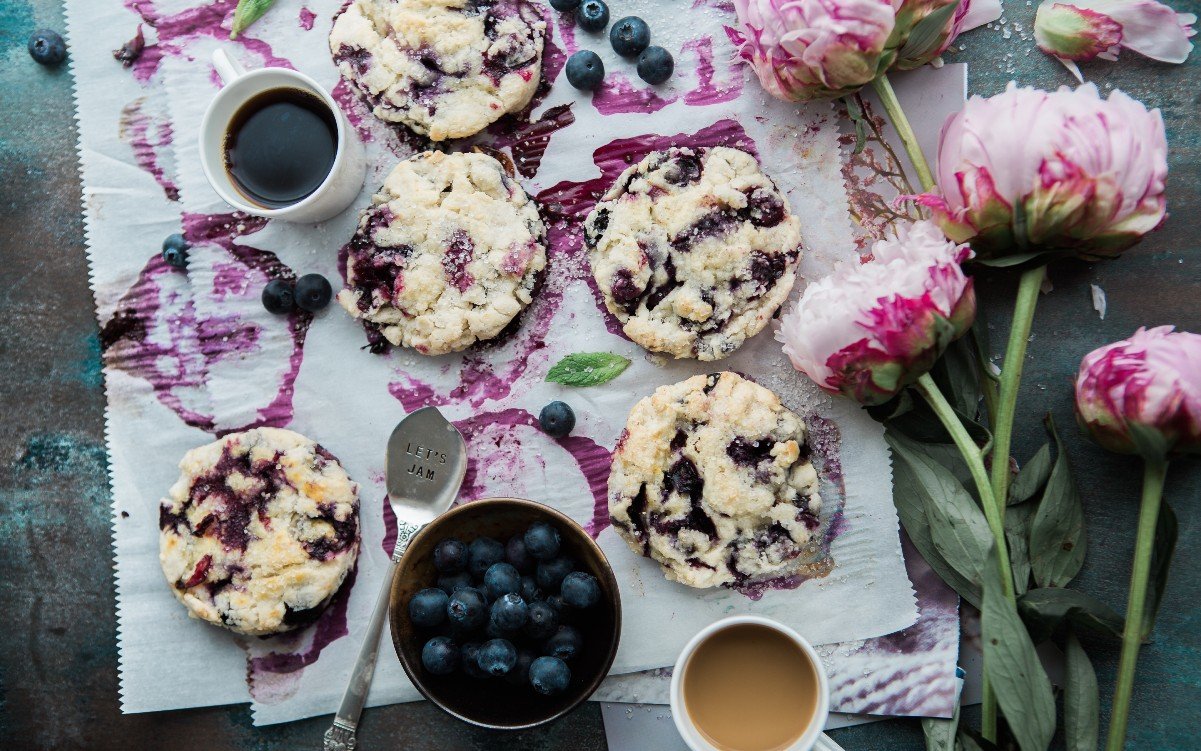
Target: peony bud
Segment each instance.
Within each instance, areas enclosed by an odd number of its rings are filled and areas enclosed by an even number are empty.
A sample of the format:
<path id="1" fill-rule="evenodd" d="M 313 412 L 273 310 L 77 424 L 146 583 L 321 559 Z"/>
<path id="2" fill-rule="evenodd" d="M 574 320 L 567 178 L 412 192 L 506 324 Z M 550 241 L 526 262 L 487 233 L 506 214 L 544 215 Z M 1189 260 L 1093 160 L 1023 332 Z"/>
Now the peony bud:
<path id="1" fill-rule="evenodd" d="M 926 220 L 898 227 L 894 237 L 875 242 L 870 258 L 861 263 L 841 262 L 830 275 L 809 285 L 796 306 L 783 315 L 777 335 L 794 366 L 830 393 L 841 393 L 867 406 L 884 403 L 929 370 L 951 342 L 969 330 L 977 311 L 972 283 L 959 265 L 972 254 L 966 246 L 948 242 L 936 225 Z"/>
<path id="2" fill-rule="evenodd" d="M 895 65 L 903 70 L 921 66 L 944 52 L 958 34 L 1000 16 L 1000 0 L 897 0 L 896 5 L 890 0 L 733 0 L 739 21 L 736 28 L 726 28 L 731 41 L 739 47 L 739 56 L 750 64 L 765 90 L 777 98 L 792 101 L 834 98 L 853 93 Z"/>
<path id="3" fill-rule="evenodd" d="M 1175 331 L 1171 325 L 1148 329 L 1140 328 L 1130 339 L 1103 346 L 1084 357 L 1076 380 L 1075 393 L 1076 412 L 1080 423 L 1102 447 L 1118 453 L 1139 454 L 1148 459 L 1162 458 L 1171 453 L 1201 454 L 1201 335 Z"/>
<path id="4" fill-rule="evenodd" d="M 1195 14 L 1177 13 L 1167 6 L 1153 0 L 1045 0 L 1037 11 L 1034 28 L 1036 43 L 1042 51 L 1059 59 L 1079 80 L 1083 78 L 1076 63 L 1099 58 L 1114 61 L 1121 49 L 1125 48 L 1155 60 L 1172 63 L 1184 63 L 1193 46 L 1188 39 L 1197 32 L 1190 26 L 1198 20 Z"/>
<path id="5" fill-rule="evenodd" d="M 1104 100 L 1092 84 L 1050 93 L 1011 84 L 1004 93 L 989 98 L 973 97 L 943 124 L 935 173 L 941 194 L 919 195 L 918 201 L 929 208 L 950 239 L 970 243 L 982 261 L 1005 265 L 1040 255 L 1073 255 L 1090 260 L 1115 257 L 1160 225 L 1166 214 L 1167 143 L 1161 114 L 1117 90 Z"/>

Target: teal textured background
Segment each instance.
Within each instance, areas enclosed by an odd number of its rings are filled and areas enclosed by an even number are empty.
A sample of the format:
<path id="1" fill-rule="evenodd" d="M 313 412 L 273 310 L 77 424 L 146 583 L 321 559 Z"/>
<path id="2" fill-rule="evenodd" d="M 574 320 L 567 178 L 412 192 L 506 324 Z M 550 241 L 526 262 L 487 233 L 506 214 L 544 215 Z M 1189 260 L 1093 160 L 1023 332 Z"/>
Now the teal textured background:
<path id="1" fill-rule="evenodd" d="M 69 71 L 37 67 L 24 50 L 29 33 L 37 27 L 64 28 L 58 0 L 0 0 L 0 493 L 0 613 L 5 630 L 0 658 L 0 738 L 5 749 L 316 749 L 327 718 L 256 730 L 245 706 L 128 716 L 119 713 L 102 389 L 97 330 L 86 273 Z M 1118 261 L 1101 264 L 1061 263 L 1050 268 L 1055 290 L 1040 300 L 1020 404 L 1015 456 L 1024 460 L 1045 440 L 1038 418 L 1050 410 L 1063 428 L 1086 506 L 1090 540 L 1086 565 L 1075 585 L 1123 610 L 1132 547 L 1140 468 L 1136 461 L 1103 453 L 1072 429 L 1070 381 L 1083 354 L 1142 325 L 1168 324 L 1201 333 L 1201 266 L 1197 222 L 1201 209 L 1201 50 L 1184 66 L 1164 66 L 1124 53 L 1120 62 L 1087 65 L 1084 73 L 1106 91 L 1114 86 L 1163 111 L 1170 142 L 1169 219 L 1163 228 Z M 1153 643 L 1142 651 L 1132 713 L 1130 748 L 1151 751 L 1197 749 L 1201 698 L 1201 532 L 1201 461 L 1173 464 L 1167 494 L 1180 519 L 1180 542 Z M 589 705 L 549 728 L 521 735 L 500 736 L 465 727 L 425 704 L 370 710 L 359 738 L 363 749 L 599 749 L 605 746 L 599 709 Z M 1001 91 L 1009 79 L 1046 88 L 1073 83 L 1069 75 L 1029 41 L 1035 7 L 1025 0 L 1009 0 L 1004 27 L 975 31 L 960 40 L 947 60 L 971 63 L 970 91 L 986 95 Z M 895 751 L 924 748 L 917 722 L 896 720 L 836 733 L 848 751 Z M 977 287 L 996 342 L 1003 340 L 1016 279 L 1009 274 L 988 274 Z M 1116 650 L 1090 642 L 1106 709 L 1116 664 Z M 1088 283 L 1100 284 L 1108 293 L 1109 314 L 1100 322 L 1089 301 Z M 1199 12 L 1199 2 L 1172 1 L 1177 10 Z M 159 237 L 131 237 L 131 241 L 157 248 Z"/>

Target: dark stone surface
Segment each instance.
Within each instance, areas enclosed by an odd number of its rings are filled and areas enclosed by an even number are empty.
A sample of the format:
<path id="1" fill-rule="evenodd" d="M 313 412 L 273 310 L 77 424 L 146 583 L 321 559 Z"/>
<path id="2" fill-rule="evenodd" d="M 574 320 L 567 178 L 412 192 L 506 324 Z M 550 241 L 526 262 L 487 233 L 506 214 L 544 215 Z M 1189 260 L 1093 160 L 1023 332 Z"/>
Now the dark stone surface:
<path id="1" fill-rule="evenodd" d="M 29 33 L 39 27 L 63 28 L 61 9 L 56 0 L 5 0 L 0 6 L 0 264 L 0 359 L 0 415 L 0 607 L 5 616 L 6 648 L 0 656 L 0 734 L 5 749 L 273 749 L 316 748 L 329 718 L 255 730 L 245 706 L 122 717 L 118 708 L 115 627 L 99 352 L 85 263 L 69 72 L 42 69 L 23 50 Z M 1181 67 L 1152 64 L 1125 52 L 1121 63 L 1088 65 L 1085 73 L 1107 89 L 1111 84 L 1164 111 L 1171 145 L 1170 218 L 1164 228 L 1118 261 L 1102 264 L 1063 263 L 1050 270 L 1056 290 L 1041 299 L 1025 377 L 1015 455 L 1026 459 L 1044 439 L 1037 419 L 1049 409 L 1062 427 L 1086 503 L 1090 541 L 1086 566 L 1076 585 L 1123 609 L 1141 469 L 1135 461 L 1104 454 L 1072 429 L 1070 381 L 1082 355 L 1098 345 L 1127 335 L 1138 326 L 1169 323 L 1201 332 L 1201 266 L 1194 220 L 1201 211 L 1201 141 L 1198 57 Z M 1167 495 L 1180 517 L 1180 544 L 1153 643 L 1142 651 L 1131 723 L 1131 749 L 1195 749 L 1197 708 L 1201 703 L 1201 642 L 1197 630 L 1201 586 L 1197 499 L 1201 492 L 1198 462 L 1173 464 Z M 605 747 L 599 709 L 590 705 L 548 729 L 524 735 L 500 736 L 467 728 L 424 704 L 370 710 L 360 737 L 361 748 L 450 749 L 597 749 Z M 1010 18 L 1023 25 L 1006 40 L 999 30 L 978 31 L 960 42 L 969 48 L 947 58 L 972 62 L 971 91 L 994 94 L 1011 78 L 1046 88 L 1071 83 L 1067 74 L 1020 36 L 1029 35 L 1034 9 L 1011 0 Z M 850 751 L 922 749 L 921 731 L 915 721 L 898 720 L 836 733 Z M 988 275 L 977 287 L 997 340 L 1002 339 L 1015 280 L 1005 275 Z M 1115 649 L 1091 644 L 1106 708 L 1116 665 Z M 1109 315 L 1101 323 L 1089 304 L 1088 283 L 1098 283 L 1109 293 Z M 157 245 L 162 238 L 131 235 L 131 241 Z M 1178 10 L 1199 10 L 1194 0 L 1174 3 Z"/>

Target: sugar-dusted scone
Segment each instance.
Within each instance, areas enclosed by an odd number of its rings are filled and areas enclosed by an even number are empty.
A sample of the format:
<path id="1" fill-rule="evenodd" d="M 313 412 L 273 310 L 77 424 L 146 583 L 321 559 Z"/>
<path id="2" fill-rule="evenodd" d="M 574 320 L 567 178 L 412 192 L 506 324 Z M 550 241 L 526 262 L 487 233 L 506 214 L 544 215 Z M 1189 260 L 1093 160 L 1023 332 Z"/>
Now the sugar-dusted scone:
<path id="1" fill-rule="evenodd" d="M 173 592 L 192 616 L 246 635 L 267 635 L 287 631 L 313 621 L 336 592 L 356 560 L 359 548 L 358 490 L 336 458 L 318 444 L 294 432 L 270 427 L 235 433 L 187 452 L 180 464 L 181 476 L 160 504 L 160 563 Z"/>
<path id="2" fill-rule="evenodd" d="M 659 562 L 667 578 L 693 587 L 744 584 L 789 575 L 800 567 L 802 555 L 811 549 L 821 506 L 818 477 L 809 458 L 805 424 L 770 391 L 731 372 L 696 376 L 672 385 L 663 386 L 634 406 L 615 452 L 608 485 L 610 521 L 632 549 Z"/>
<path id="3" fill-rule="evenodd" d="M 621 321 L 625 334 L 649 351 L 708 361 L 724 358 L 762 330 L 788 296 L 794 284 L 801 251 L 799 220 L 791 214 L 784 196 L 762 171 L 752 155 L 730 147 L 676 148 L 652 153 L 623 172 L 585 221 L 585 238 L 593 273 L 609 310 Z"/>
<path id="4" fill-rule="evenodd" d="M 506 114 L 522 110 L 538 88 L 547 24 L 531 0 L 353 0 L 335 19 L 328 43 L 339 71 L 382 120 L 401 123 L 435 141 L 472 136 Z"/>
<path id="5" fill-rule="evenodd" d="M 358 229 L 346 250 L 345 286 L 337 299 L 350 314 L 393 345 L 411 347 L 424 354 L 436 355 L 462 350 L 476 342 L 496 337 L 531 301 L 538 275 L 546 265 L 545 229 L 535 203 L 495 158 L 479 153 L 424 152 L 398 164 L 360 218 Z"/>

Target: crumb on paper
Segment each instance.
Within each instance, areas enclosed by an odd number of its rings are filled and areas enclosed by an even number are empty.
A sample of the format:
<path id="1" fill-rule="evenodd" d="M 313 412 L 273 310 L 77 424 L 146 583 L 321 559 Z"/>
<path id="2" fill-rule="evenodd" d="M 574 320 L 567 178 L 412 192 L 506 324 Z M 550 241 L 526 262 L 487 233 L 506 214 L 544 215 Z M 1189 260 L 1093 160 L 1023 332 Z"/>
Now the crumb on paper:
<path id="1" fill-rule="evenodd" d="M 1098 314 L 1100 319 L 1104 320 L 1107 309 L 1107 299 L 1104 290 L 1099 286 L 1095 284 L 1090 284 L 1092 305 Z"/>

